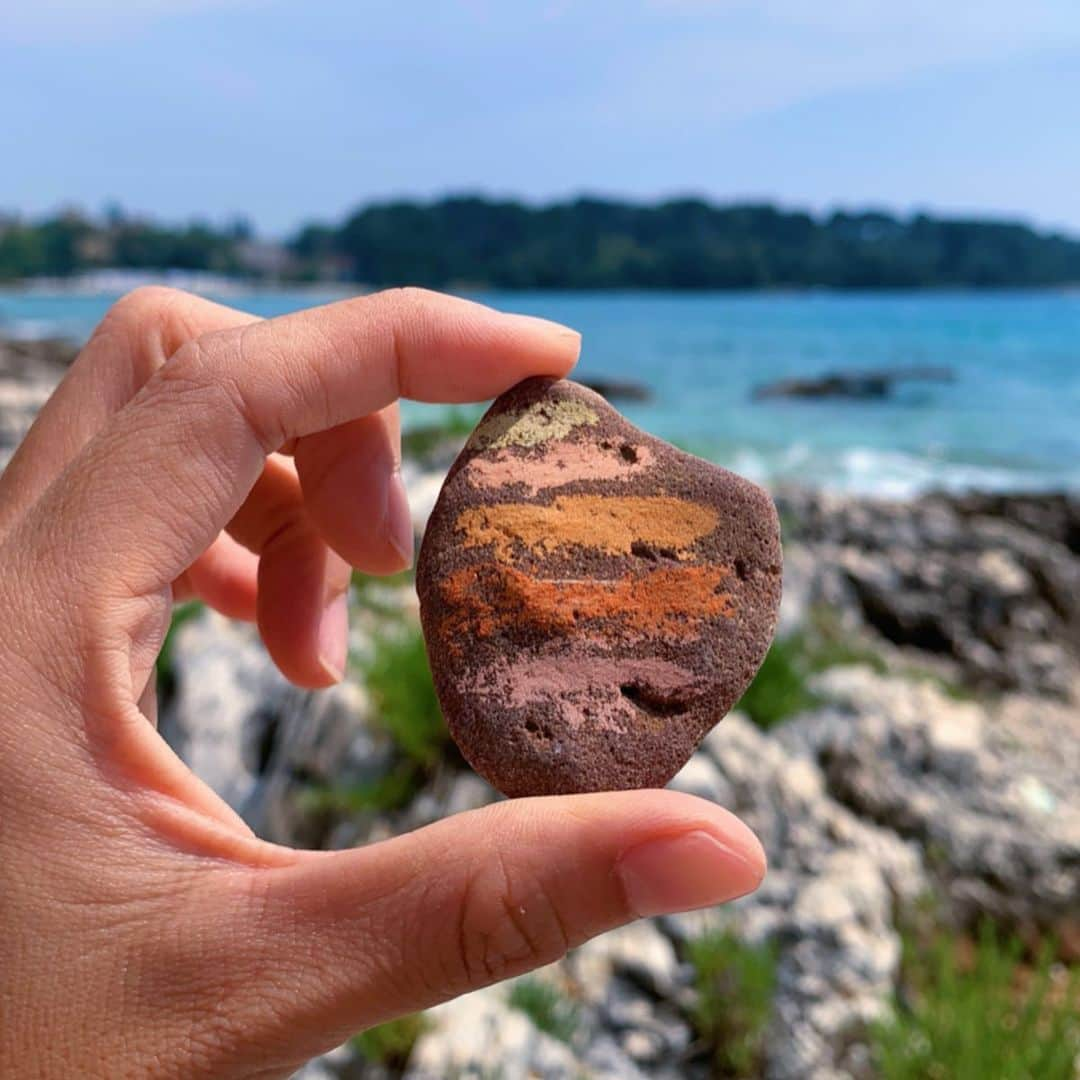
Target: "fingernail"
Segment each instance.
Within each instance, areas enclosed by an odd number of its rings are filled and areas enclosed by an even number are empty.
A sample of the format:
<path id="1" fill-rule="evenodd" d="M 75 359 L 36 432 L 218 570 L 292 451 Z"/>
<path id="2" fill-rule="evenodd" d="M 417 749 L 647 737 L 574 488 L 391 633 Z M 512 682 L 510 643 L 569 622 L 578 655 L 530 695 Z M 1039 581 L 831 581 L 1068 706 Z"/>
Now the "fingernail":
<path id="1" fill-rule="evenodd" d="M 747 831 L 750 842 L 747 849 L 727 845 L 702 829 L 649 841 L 627 851 L 618 862 L 617 867 L 630 908 L 640 917 L 685 911 L 727 902 L 752 891 L 759 885 L 764 873 L 764 855 L 757 840 Z"/>
<path id="2" fill-rule="evenodd" d="M 318 633 L 319 662 L 328 675 L 337 683 L 343 678 L 347 659 L 348 637 L 348 599 L 347 592 L 341 592 L 328 599 L 321 616 Z"/>
<path id="3" fill-rule="evenodd" d="M 395 471 L 391 476 L 386 489 L 385 521 L 388 538 L 391 544 L 401 557 L 403 570 L 413 564 L 414 533 L 408 497 L 400 472 Z"/>
<path id="4" fill-rule="evenodd" d="M 536 316 L 520 314 L 511 314 L 507 316 L 519 323 L 523 329 L 535 332 L 540 332 L 568 340 L 580 343 L 581 334 L 563 324 Z"/>

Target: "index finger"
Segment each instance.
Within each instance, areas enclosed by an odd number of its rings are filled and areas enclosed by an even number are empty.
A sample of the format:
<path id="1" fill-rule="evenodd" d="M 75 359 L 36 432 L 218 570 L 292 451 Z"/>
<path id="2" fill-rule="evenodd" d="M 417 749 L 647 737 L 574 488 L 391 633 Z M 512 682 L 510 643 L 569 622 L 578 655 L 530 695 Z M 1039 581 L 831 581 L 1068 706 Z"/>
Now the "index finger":
<path id="1" fill-rule="evenodd" d="M 191 564 L 235 514 L 261 472 L 266 455 L 285 443 L 370 414 L 403 396 L 421 401 L 460 402 L 491 398 L 529 375 L 564 375 L 576 361 L 581 337 L 568 328 L 528 316 L 503 314 L 479 304 L 421 290 L 405 288 L 201 336 L 182 346 L 81 454 L 37 506 L 53 535 L 61 529 L 66 557 L 75 559 L 86 579 L 104 585 L 105 592 L 139 596 L 159 591 Z"/>

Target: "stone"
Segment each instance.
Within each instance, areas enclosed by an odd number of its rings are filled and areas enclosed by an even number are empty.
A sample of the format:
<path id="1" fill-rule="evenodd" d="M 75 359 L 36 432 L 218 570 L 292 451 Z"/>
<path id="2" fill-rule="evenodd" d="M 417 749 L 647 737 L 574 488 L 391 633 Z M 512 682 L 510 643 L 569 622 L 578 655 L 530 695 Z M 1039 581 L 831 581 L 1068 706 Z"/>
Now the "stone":
<path id="1" fill-rule="evenodd" d="M 451 734 L 474 769 L 509 797 L 663 785 L 671 779 L 750 683 L 771 641 L 779 607 L 781 563 L 778 518 L 768 494 L 750 482 L 637 430 L 596 394 L 568 381 L 534 378 L 516 386 L 494 402 L 451 469 L 429 522 L 416 570 L 421 615 L 436 687 Z"/>
<path id="2" fill-rule="evenodd" d="M 572 1050 L 552 1037 L 536 1029 L 525 1014 L 508 1006 L 503 987 L 490 987 L 455 999 L 428 1011 L 429 1029 L 421 1035 L 414 1047 L 405 1074 L 406 1080 L 441 1080 L 453 1076 L 499 1076 L 507 1080 L 561 1080 L 581 1075 L 582 1070 Z"/>
<path id="3" fill-rule="evenodd" d="M 651 921 L 637 921 L 592 939 L 570 953 L 565 964 L 582 987 L 585 999 L 590 1001 L 590 993 L 606 988 L 616 973 L 659 997 L 673 996 L 680 975 L 678 959 L 671 943 Z"/>
<path id="4" fill-rule="evenodd" d="M 307 812 L 303 795 L 314 788 L 344 790 L 374 781 L 394 767 L 394 748 L 388 737 L 369 722 L 371 705 L 361 684 L 348 680 L 316 694 L 291 686 L 272 664 L 253 627 L 232 622 L 207 609 L 178 627 L 171 649 L 174 687 L 161 703 L 160 729 L 163 736 L 186 764 L 246 820 L 260 837 L 283 844 L 323 847 L 358 842 L 359 836 L 329 839 L 323 815 Z"/>
<path id="5" fill-rule="evenodd" d="M 16 448 L 28 431 L 37 413 L 45 403 L 62 377 L 75 352 L 74 346 L 53 340 L 17 341 L 0 339 L 0 473 L 5 468 Z"/>
<path id="6" fill-rule="evenodd" d="M 683 916 L 668 917 L 663 926 L 681 940 L 710 929 L 727 928 L 750 945 L 772 942 L 777 951 L 776 987 L 766 1041 L 765 1076 L 782 1080 L 810 1077 L 862 1077 L 872 1075 L 857 1065 L 871 1023 L 885 1014 L 894 992 L 900 962 L 900 938 L 894 924 L 894 908 L 912 906 L 929 886 L 917 848 L 887 829 L 858 818 L 829 794 L 826 775 L 803 739 L 784 740 L 763 732 L 735 713 L 703 745 L 735 792 L 732 809 L 756 831 L 766 848 L 770 869 L 759 891 L 727 906 L 710 925 L 696 927 Z M 811 722 L 811 713 L 782 729 Z"/>
<path id="7" fill-rule="evenodd" d="M 789 528 L 785 553 L 785 597 L 797 598 L 805 611 L 822 604 L 856 620 L 887 642 L 949 664 L 964 682 L 979 691 L 1018 691 L 1067 699 L 1080 665 L 1080 497 L 1073 494 L 927 496 L 908 502 L 853 498 L 789 489 L 777 498 Z M 792 606 L 782 618 L 785 631 L 792 629 Z"/>
<path id="8" fill-rule="evenodd" d="M 933 864 L 942 898 L 954 923 L 975 926 L 985 914 L 1018 930 L 1035 927 L 1062 940 L 1076 924 L 1077 899 L 1080 895 L 1080 806 L 1074 778 L 1080 774 L 1075 705 L 1011 695 L 990 706 L 952 700 L 933 684 L 879 676 L 865 668 L 836 668 L 817 678 L 816 689 L 831 705 L 797 719 L 777 732 L 778 742 L 821 763 L 827 793 L 864 819 L 879 822 L 922 847 Z"/>
<path id="9" fill-rule="evenodd" d="M 733 798 L 729 785 L 710 758 L 703 753 L 699 752 L 694 754 L 686 764 L 672 780 L 669 786 L 674 790 L 697 796 L 721 805 L 731 805 Z"/>

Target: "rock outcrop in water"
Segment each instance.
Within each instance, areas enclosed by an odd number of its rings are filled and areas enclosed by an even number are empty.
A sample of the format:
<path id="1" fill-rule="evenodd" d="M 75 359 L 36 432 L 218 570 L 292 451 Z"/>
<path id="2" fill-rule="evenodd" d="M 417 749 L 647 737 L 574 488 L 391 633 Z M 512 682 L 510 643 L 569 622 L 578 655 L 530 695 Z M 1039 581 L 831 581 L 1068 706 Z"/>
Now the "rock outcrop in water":
<path id="1" fill-rule="evenodd" d="M 936 367 L 911 367 L 858 371 L 854 370 L 831 372 L 816 377 L 783 379 L 757 387 L 753 392 L 754 400 L 793 398 L 811 400 L 833 399 L 848 400 L 883 400 L 891 395 L 897 384 L 910 381 L 951 382 L 955 377 L 951 369 Z"/>

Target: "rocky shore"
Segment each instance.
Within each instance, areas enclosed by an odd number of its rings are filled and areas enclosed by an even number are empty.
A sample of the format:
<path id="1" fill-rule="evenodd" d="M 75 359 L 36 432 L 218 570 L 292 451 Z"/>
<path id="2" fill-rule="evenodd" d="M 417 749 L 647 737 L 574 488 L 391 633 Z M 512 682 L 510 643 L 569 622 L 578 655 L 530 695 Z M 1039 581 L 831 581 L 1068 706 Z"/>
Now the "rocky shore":
<path id="1" fill-rule="evenodd" d="M 494 987 L 430 1012 L 403 1071 L 408 1077 L 707 1077 L 715 1074 L 693 1018 L 697 990 L 687 948 L 704 935 L 724 930 L 751 946 L 775 949 L 775 983 L 760 1060 L 750 1074 L 781 1078 L 876 1076 L 869 1032 L 893 1008 L 900 974 L 903 926 L 933 896 L 940 924 L 962 934 L 986 917 L 1031 943 L 1052 936 L 1066 961 L 1080 961 L 1080 804 L 1075 779 L 1080 773 L 1078 651 L 1055 636 L 1076 612 L 1058 609 L 1038 565 L 1077 571 L 1077 554 L 1066 542 L 1018 524 L 1037 504 L 1002 499 L 879 504 L 788 494 L 781 503 L 804 524 L 788 544 L 789 587 L 783 632 L 792 640 L 825 608 L 840 617 L 853 659 L 808 677 L 815 704 L 764 730 L 739 711 L 725 719 L 672 784 L 740 813 L 763 838 L 771 868 L 762 890 L 728 908 L 634 925 L 587 945 L 532 979 L 574 1006 L 574 1033 L 564 1040 L 546 1032 L 515 1006 L 514 987 Z M 498 798 L 477 776 L 450 763 L 439 768 L 402 808 L 312 811 L 305 791 L 351 791 L 393 768 L 399 756 L 358 680 L 319 696 L 293 691 L 271 670 L 250 634 L 207 614 L 183 626 L 176 639 L 177 693 L 166 710 L 163 729 L 185 757 L 266 835 L 282 842 L 340 846 L 396 834 Z M 896 587 L 894 621 L 924 606 L 923 621 L 942 632 L 915 643 L 880 616 L 882 603 L 866 606 L 859 583 L 874 580 L 868 535 L 896 537 L 878 553 L 884 575 L 900 548 L 917 552 L 929 519 L 949 584 L 932 606 L 929 586 Z M 305 1078 L 391 1075 L 347 1047 L 306 1069 Z M 382 601 L 412 618 L 411 590 L 388 589 Z M 361 608 L 355 633 L 359 651 L 374 626 Z M 972 664 L 968 642 L 987 642 L 986 663 Z M 1056 516 L 1063 500 L 1049 499 L 1041 509 Z M 1017 542 L 990 546 L 990 534 Z M 1035 663 L 1053 649 L 1054 665 Z"/>
<path id="2" fill-rule="evenodd" d="M 75 355 L 76 347 L 66 342 L 53 340 L 33 341 L 13 341 L 0 338 L 0 471 L 4 467 L 43 404 Z"/>
<path id="3" fill-rule="evenodd" d="M 905 1007 L 903 972 L 910 928 L 932 909 L 934 925 L 965 940 L 984 919 L 1033 948 L 1052 941 L 1059 969 L 1080 960 L 1080 499 L 1073 494 L 933 496 L 890 503 L 795 491 L 778 494 L 785 536 L 785 594 L 780 643 L 765 665 L 760 690 L 716 728 L 672 784 L 731 808 L 759 832 L 771 867 L 760 892 L 722 909 L 638 923 L 583 946 L 537 975 L 475 993 L 431 1011 L 375 1046 L 356 1040 L 302 1069 L 303 1080 L 368 1077 L 657 1078 L 764 1076 L 775 1080 L 880 1076 L 875 1050 L 876 1027 Z M 380 713 L 386 708 L 370 661 L 384 643 L 416 640 L 416 595 L 407 580 L 357 584 L 353 624 L 354 674 L 333 690 L 314 695 L 291 688 L 276 674 L 250 630 L 198 611 L 176 628 L 167 655 L 160 728 L 181 755 L 264 836 L 282 843 L 339 847 L 390 836 L 499 798 L 446 747 L 435 765 L 417 766 Z M 0 466 L 61 371 L 63 357 L 3 345 L 0 349 Z M 404 468 L 420 533 L 455 443 L 450 438 Z M 733 1002 L 746 1006 L 752 984 L 709 980 L 710 963 L 728 971 L 768 969 L 767 991 L 756 1018 L 724 1024 Z M 402 666 L 401 678 L 418 684 L 424 674 Z"/>

